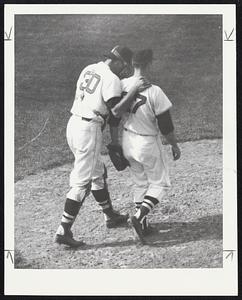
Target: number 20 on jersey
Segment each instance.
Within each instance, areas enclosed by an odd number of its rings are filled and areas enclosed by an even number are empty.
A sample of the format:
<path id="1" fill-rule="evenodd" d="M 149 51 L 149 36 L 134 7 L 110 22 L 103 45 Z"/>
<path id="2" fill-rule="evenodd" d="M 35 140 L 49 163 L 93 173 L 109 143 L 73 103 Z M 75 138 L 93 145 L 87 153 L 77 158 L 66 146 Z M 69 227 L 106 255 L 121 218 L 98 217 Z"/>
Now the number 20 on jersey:
<path id="1" fill-rule="evenodd" d="M 84 82 L 81 82 L 80 86 L 80 90 L 86 90 L 87 93 L 93 94 L 95 91 L 101 79 L 101 77 L 97 74 L 91 71 L 87 71 L 84 75 Z"/>

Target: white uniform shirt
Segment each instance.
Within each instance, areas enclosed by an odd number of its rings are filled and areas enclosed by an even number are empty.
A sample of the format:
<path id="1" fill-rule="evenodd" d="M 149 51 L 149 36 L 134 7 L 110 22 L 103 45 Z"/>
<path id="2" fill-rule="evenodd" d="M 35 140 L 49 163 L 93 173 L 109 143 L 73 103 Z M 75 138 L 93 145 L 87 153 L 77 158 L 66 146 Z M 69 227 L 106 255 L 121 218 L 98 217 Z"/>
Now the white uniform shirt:
<path id="1" fill-rule="evenodd" d="M 77 82 L 75 99 L 71 111 L 72 114 L 88 118 L 93 118 L 97 115 L 93 112 L 97 112 L 105 116 L 109 115 L 108 114 L 108 110 L 105 102 L 114 97 L 120 97 L 122 92 L 121 87 L 121 82 L 119 78 L 111 71 L 108 65 L 103 62 L 98 62 L 100 63 L 90 65 L 85 68 L 81 73 Z"/>
<path id="2" fill-rule="evenodd" d="M 138 94 L 137 98 L 130 108 L 130 112 L 124 116 L 124 128 L 133 132 L 143 135 L 156 135 L 160 132 L 156 120 L 156 116 L 166 111 L 172 107 L 172 104 L 161 88 L 153 84 L 151 87 Z M 133 84 L 134 78 L 133 76 L 122 80 L 122 88 L 123 92 L 128 92 Z"/>

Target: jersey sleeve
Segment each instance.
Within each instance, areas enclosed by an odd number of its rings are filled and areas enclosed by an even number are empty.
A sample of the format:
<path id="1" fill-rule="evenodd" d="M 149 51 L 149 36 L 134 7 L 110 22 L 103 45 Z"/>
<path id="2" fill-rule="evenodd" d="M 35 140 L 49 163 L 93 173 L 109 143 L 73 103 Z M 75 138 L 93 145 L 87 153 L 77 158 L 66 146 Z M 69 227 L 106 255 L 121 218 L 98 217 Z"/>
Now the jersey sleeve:
<path id="1" fill-rule="evenodd" d="M 84 71 L 80 72 L 82 73 L 80 74 L 76 84 L 75 100 L 79 100 L 79 98 L 83 96 L 83 92 L 80 87 L 81 83 L 82 81 L 83 83 L 84 78 L 84 74 L 85 68 Z"/>
<path id="2" fill-rule="evenodd" d="M 116 97 L 121 97 L 121 94 L 122 92 L 120 79 L 116 76 L 110 76 L 108 77 L 103 79 L 102 93 L 103 99 L 106 103 L 109 99 Z"/>
<path id="3" fill-rule="evenodd" d="M 86 66 L 82 71 L 79 76 L 78 80 L 77 81 L 76 88 L 80 89 L 80 86 L 81 84 L 84 80 L 84 76 L 87 71 L 88 71 L 89 67 L 90 66 Z"/>
<path id="4" fill-rule="evenodd" d="M 154 102 L 153 103 L 154 112 L 156 116 L 157 116 L 163 113 L 168 110 L 172 107 L 172 103 L 171 102 L 163 91 L 158 87 L 157 88 L 155 92 L 155 97 L 152 97 Z"/>

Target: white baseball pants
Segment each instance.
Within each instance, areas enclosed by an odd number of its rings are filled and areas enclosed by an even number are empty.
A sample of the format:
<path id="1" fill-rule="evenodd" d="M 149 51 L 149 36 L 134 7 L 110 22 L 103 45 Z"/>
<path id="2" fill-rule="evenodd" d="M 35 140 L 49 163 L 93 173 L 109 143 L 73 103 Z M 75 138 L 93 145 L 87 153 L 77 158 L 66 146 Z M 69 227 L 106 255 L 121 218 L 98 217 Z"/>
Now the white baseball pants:
<path id="1" fill-rule="evenodd" d="M 88 122 L 82 119 L 78 116 L 72 115 L 67 125 L 66 135 L 68 144 L 75 158 L 73 169 L 70 175 L 70 190 L 67 194 L 67 198 L 77 201 L 82 201 L 90 191 L 90 189 L 95 190 L 104 189 L 104 165 L 101 159 L 100 150 L 101 152 L 102 139 L 101 122 L 92 121 Z"/>
<path id="2" fill-rule="evenodd" d="M 160 201 L 170 186 L 171 186 L 168 173 L 168 170 L 162 155 L 162 147 L 161 138 L 158 136 L 141 136 L 136 134 L 129 131 L 124 130 L 123 133 L 122 144 L 124 155 L 130 163 L 130 168 L 131 176 L 133 180 L 134 184 L 134 202 L 138 203 L 143 201 L 145 195 L 153 197 Z"/>

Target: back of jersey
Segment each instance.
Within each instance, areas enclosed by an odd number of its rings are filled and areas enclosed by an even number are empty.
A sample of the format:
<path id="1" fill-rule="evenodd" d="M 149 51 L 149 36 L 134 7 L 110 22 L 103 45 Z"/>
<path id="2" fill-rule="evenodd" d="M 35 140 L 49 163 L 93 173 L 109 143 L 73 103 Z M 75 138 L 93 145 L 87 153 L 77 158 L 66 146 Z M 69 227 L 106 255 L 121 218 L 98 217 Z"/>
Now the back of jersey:
<path id="1" fill-rule="evenodd" d="M 114 97 L 121 97 L 121 83 L 118 77 L 113 73 L 111 71 L 108 65 L 103 62 L 98 62 L 100 63 L 90 65 L 85 68 L 81 73 L 77 82 L 75 99 L 71 111 L 72 114 L 88 118 L 94 118 L 97 112 L 98 113 L 104 116 L 108 115 L 108 110 L 105 102 Z"/>
<path id="2" fill-rule="evenodd" d="M 124 121 L 124 128 L 131 131 L 141 135 L 157 135 L 159 131 L 156 120 L 156 116 L 157 116 L 168 110 L 172 105 L 168 98 L 162 90 L 157 85 L 152 85 L 151 87 L 145 90 L 137 95 L 135 100 L 130 109 L 130 112 L 125 116 Z M 123 92 L 128 92 L 133 84 L 134 78 L 133 76 L 122 80 L 122 88 Z"/>

